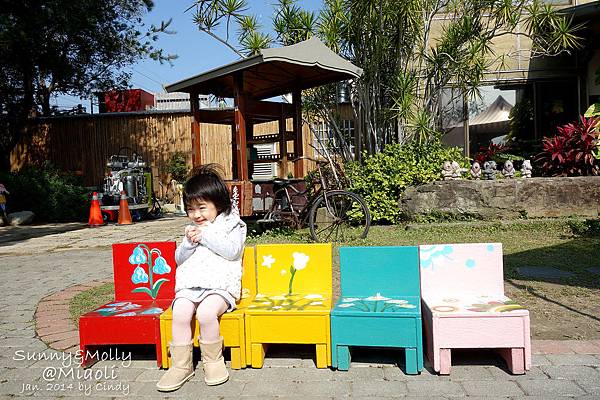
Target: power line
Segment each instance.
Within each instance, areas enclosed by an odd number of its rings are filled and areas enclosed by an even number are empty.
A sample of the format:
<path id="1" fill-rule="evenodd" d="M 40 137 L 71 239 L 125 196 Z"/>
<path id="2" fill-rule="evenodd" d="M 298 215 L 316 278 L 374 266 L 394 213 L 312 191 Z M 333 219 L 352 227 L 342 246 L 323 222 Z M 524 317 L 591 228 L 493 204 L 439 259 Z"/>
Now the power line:
<path id="1" fill-rule="evenodd" d="M 145 70 L 138 66 L 138 68 L 142 70 L 142 71 L 136 69 L 132 67 L 133 70 L 146 77 L 151 80 L 152 80 L 156 83 L 161 85 L 161 87 L 164 85 L 165 79 L 161 76 L 149 70 Z M 146 75 L 145 73 L 147 73 L 153 75 L 162 81 L 162 82 L 156 80 Z"/>

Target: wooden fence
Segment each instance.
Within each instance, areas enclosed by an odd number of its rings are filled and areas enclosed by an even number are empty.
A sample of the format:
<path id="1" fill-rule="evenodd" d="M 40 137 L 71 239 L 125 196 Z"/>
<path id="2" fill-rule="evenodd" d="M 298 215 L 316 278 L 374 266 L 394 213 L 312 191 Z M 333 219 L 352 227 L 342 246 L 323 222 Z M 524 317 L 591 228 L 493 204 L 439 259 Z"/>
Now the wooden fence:
<path id="1" fill-rule="evenodd" d="M 60 169 L 83 175 L 85 186 L 97 186 L 102 184 L 108 157 L 117 153 L 123 147 L 129 147 L 138 154 L 152 167 L 155 180 L 155 188 L 159 188 L 158 181 L 167 182 L 168 175 L 165 171 L 168 161 L 175 152 L 183 152 L 188 155 L 188 165 L 191 166 L 191 115 L 186 112 L 148 112 L 144 113 L 121 113 L 45 118 L 41 118 L 31 122 L 21 140 L 10 155 L 11 170 L 17 170 L 27 165 L 39 165 L 45 161 L 49 161 Z M 224 125 L 202 124 L 201 129 L 202 163 L 214 162 L 222 165 L 226 173 L 226 178 L 231 178 L 232 146 L 231 127 Z M 255 134 L 277 133 L 277 123 L 259 124 L 255 130 Z M 304 154 L 312 155 L 310 129 L 304 125 Z M 305 172 L 311 167 L 306 165 Z"/>

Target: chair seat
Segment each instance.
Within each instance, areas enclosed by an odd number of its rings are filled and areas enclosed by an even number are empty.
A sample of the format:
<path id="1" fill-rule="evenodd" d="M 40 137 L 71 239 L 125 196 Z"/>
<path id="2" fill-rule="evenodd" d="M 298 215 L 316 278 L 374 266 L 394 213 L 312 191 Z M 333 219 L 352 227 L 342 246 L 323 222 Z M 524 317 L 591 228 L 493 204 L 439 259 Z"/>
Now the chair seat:
<path id="1" fill-rule="evenodd" d="M 120 301 L 108 303 L 80 317 L 79 325 L 80 335 L 86 345 L 115 344 L 155 344 L 157 339 L 155 332 L 159 331 L 160 315 L 170 304 L 169 300 L 156 301 L 148 300 L 137 300 L 135 301 Z"/>
<path id="2" fill-rule="evenodd" d="M 144 316 L 153 316 L 157 317 L 170 306 L 170 300 L 164 301 L 139 300 L 137 301 L 124 301 L 107 303 L 84 315 L 86 316 L 119 317 Z"/>
<path id="3" fill-rule="evenodd" d="M 251 303 L 246 307 L 245 312 L 253 315 L 264 314 L 272 315 L 273 311 L 278 314 L 301 313 L 306 315 L 311 314 L 318 314 L 329 313 L 332 303 L 331 299 L 318 294 L 300 295 L 294 294 L 268 295 L 257 294 Z"/>
<path id="4" fill-rule="evenodd" d="M 520 316 L 529 314 L 525 308 L 509 298 L 505 296 L 501 295 L 492 296 L 488 295 L 454 295 L 440 296 L 436 298 L 424 298 L 424 301 L 434 317 L 474 317 L 493 316 L 497 317 L 503 315 Z"/>
<path id="5" fill-rule="evenodd" d="M 332 311 L 332 315 L 339 314 L 357 316 L 376 315 L 379 317 L 398 317 L 402 315 L 411 316 L 420 316 L 420 298 L 416 296 L 405 296 L 401 297 L 397 296 L 387 297 L 381 296 L 378 292 L 376 295 L 367 297 L 342 297 L 335 306 Z"/>

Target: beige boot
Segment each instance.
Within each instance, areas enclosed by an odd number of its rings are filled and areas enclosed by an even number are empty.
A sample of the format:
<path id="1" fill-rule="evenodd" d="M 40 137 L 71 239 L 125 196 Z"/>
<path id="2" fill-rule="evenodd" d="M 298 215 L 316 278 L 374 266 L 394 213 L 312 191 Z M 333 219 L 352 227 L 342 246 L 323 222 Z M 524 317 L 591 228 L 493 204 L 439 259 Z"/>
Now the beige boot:
<path id="1" fill-rule="evenodd" d="M 205 381 L 207 385 L 217 385 L 225 382 L 229 379 L 229 375 L 225 365 L 224 359 L 222 355 L 223 345 L 223 337 L 220 336 L 216 341 L 204 341 L 199 338 L 199 341 L 204 372 Z"/>
<path id="2" fill-rule="evenodd" d="M 193 343 L 191 342 L 188 344 L 178 345 L 170 344 L 171 360 L 171 366 L 167 372 L 160 379 L 156 386 L 159 391 L 173 391 L 178 389 L 188 380 L 194 375 L 193 365 L 192 361 Z"/>

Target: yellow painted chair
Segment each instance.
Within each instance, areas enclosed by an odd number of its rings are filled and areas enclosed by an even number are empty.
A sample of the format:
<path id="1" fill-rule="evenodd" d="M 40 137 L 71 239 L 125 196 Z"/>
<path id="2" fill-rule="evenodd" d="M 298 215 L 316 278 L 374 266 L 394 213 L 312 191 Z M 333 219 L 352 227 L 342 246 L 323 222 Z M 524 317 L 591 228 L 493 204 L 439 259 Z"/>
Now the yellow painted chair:
<path id="1" fill-rule="evenodd" d="M 245 315 L 247 361 L 252 367 L 259 368 L 263 366 L 266 349 L 268 343 L 314 344 L 316 348 L 316 363 L 318 368 L 327 368 L 331 363 L 330 314 L 332 299 L 332 244 L 274 244 L 274 245 L 256 245 L 257 281 L 258 290 L 253 302 L 247 307 Z"/>
<path id="2" fill-rule="evenodd" d="M 239 303 L 234 311 L 223 314 L 220 320 L 220 332 L 224 339 L 224 347 L 229 347 L 231 355 L 231 369 L 237 369 L 245 368 L 249 363 L 246 359 L 246 347 L 244 321 L 244 314 L 247 308 L 252 302 L 256 293 L 256 274 L 254 248 L 246 246 L 243 257 L 242 295 Z M 162 367 L 166 368 L 170 367 L 171 361 L 168 351 L 168 345 L 171 341 L 172 337 L 172 308 L 170 307 L 160 316 L 160 326 L 162 354 Z M 198 347 L 199 324 L 196 320 L 193 337 L 194 342 L 194 346 Z"/>

